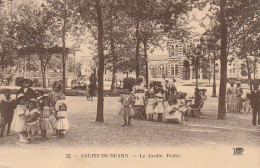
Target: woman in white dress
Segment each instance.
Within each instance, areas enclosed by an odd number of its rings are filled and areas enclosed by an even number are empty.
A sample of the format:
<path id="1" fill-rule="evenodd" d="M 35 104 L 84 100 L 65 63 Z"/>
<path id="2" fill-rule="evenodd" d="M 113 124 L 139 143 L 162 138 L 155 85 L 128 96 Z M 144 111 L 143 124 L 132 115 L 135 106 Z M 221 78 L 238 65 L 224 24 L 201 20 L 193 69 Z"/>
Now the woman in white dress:
<path id="1" fill-rule="evenodd" d="M 171 99 L 173 100 L 169 102 L 169 106 L 167 108 L 165 118 L 168 122 L 179 123 L 180 123 L 184 112 L 186 111 L 185 105 L 185 101 L 184 99 L 186 95 L 185 93 L 179 92 L 178 95 L 178 99 Z"/>
<path id="2" fill-rule="evenodd" d="M 156 103 L 157 105 L 155 106 L 154 113 L 158 114 L 158 121 L 161 122 L 162 120 L 162 116 L 164 112 L 165 114 L 165 108 L 164 104 L 165 100 L 162 93 L 162 88 L 161 90 L 160 88 L 159 93 L 156 94 Z"/>

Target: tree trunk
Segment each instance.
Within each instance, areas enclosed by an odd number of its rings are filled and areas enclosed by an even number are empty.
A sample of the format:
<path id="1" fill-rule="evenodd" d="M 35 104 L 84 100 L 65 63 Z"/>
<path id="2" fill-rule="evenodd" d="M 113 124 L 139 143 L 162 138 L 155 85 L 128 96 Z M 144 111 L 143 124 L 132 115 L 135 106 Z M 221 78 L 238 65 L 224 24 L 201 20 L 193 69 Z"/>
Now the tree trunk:
<path id="1" fill-rule="evenodd" d="M 248 78 L 250 89 L 251 93 L 252 91 L 252 85 L 251 74 L 251 70 L 248 59 L 248 56 L 246 55 L 247 71 L 248 71 Z"/>
<path id="2" fill-rule="evenodd" d="M 104 106 L 103 88 L 103 84 L 104 66 L 104 58 L 103 39 L 103 28 L 102 11 L 100 1 L 101 0 L 95 0 L 96 4 L 97 21 L 98 35 L 98 55 L 99 59 L 98 76 L 98 95 L 97 112 L 96 121 L 100 122 L 104 122 L 103 114 Z"/>
<path id="3" fill-rule="evenodd" d="M 221 65 L 220 74 L 221 72 L 220 81 L 219 95 L 218 114 L 218 119 L 220 119 L 222 120 L 226 118 L 226 92 L 227 74 L 227 27 L 226 23 L 225 12 L 226 0 L 220 0 L 220 20 L 221 38 L 221 52 L 220 59 Z"/>
<path id="4" fill-rule="evenodd" d="M 63 70 L 63 92 L 65 95 L 66 83 L 66 57 L 65 59 L 66 55 L 66 34 L 67 18 L 67 4 L 66 0 L 64 0 L 64 16 L 63 21 L 64 19 L 63 30 L 62 38 L 63 48 L 62 58 Z"/>
<path id="5" fill-rule="evenodd" d="M 136 78 L 138 78 L 140 74 L 139 59 L 139 49 L 140 45 L 139 30 L 139 22 L 137 18 L 136 29 Z"/>
<path id="6" fill-rule="evenodd" d="M 115 90 L 116 75 L 117 69 L 116 65 L 117 61 L 117 57 L 115 51 L 114 39 L 112 36 L 110 39 L 111 47 L 111 51 L 113 59 L 113 64 L 112 75 L 111 90 L 111 91 Z"/>
<path id="7" fill-rule="evenodd" d="M 147 39 L 144 39 L 143 43 L 144 47 L 144 53 L 145 61 L 146 75 L 146 85 L 148 89 L 149 83 L 149 76 L 148 72 L 149 74 L 148 69 L 148 63 L 147 48 Z"/>
<path id="8" fill-rule="evenodd" d="M 97 83 L 96 80 L 97 82 L 96 75 L 97 75 L 96 72 L 96 67 L 93 71 L 95 72 L 93 72 L 94 76 L 94 82 L 93 80 L 95 87 Z"/>

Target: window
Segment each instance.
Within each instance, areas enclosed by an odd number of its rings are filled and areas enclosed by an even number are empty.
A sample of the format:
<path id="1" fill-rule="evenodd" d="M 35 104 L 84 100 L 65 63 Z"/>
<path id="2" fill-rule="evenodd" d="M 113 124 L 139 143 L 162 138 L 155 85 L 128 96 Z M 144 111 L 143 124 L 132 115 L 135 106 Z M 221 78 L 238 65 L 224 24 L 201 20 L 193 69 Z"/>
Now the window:
<path id="1" fill-rule="evenodd" d="M 178 65 L 175 65 L 175 75 L 178 75 Z"/>
<path id="2" fill-rule="evenodd" d="M 175 75 L 175 72 L 174 65 L 171 65 L 171 75 Z"/>
<path id="3" fill-rule="evenodd" d="M 178 56 L 178 49 L 179 51 L 178 46 L 177 44 L 175 47 L 175 53 L 174 51 L 175 54 L 173 55 Z"/>

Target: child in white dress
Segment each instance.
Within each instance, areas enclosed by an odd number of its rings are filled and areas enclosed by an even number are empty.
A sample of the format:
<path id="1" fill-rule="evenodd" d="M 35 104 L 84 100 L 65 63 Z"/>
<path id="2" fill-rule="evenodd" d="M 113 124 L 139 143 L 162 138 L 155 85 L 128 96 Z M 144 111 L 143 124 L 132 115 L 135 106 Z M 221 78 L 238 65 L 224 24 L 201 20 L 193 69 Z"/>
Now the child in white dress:
<path id="1" fill-rule="evenodd" d="M 61 139 L 62 138 L 65 136 L 65 130 L 68 130 L 69 128 L 68 116 L 67 109 L 68 106 L 65 100 L 61 100 L 57 101 L 57 102 L 55 106 L 55 108 L 58 112 L 57 113 L 57 124 L 56 128 L 58 131 L 58 135 Z"/>
<path id="2" fill-rule="evenodd" d="M 42 139 L 44 140 L 48 140 L 49 138 L 47 136 L 47 130 L 51 130 L 53 128 L 50 121 L 50 116 L 56 111 L 51 107 L 50 100 L 50 99 L 48 95 L 46 94 L 44 95 L 40 98 L 41 105 L 40 103 L 40 109 L 39 109 L 41 113 L 40 123 Z"/>
<path id="3" fill-rule="evenodd" d="M 37 143 L 36 141 L 36 137 L 39 131 L 41 131 L 39 123 L 40 113 L 37 108 L 38 104 L 38 101 L 35 99 L 33 98 L 28 101 L 28 109 L 25 114 L 26 118 L 26 130 L 28 134 L 28 139 L 29 143 Z"/>
<path id="4" fill-rule="evenodd" d="M 24 94 L 18 94 L 16 100 L 17 106 L 14 112 L 13 120 L 11 126 L 11 130 L 17 133 L 19 133 L 20 138 L 20 142 L 23 143 L 27 143 L 27 140 L 25 140 L 24 135 L 26 126 L 25 117 L 25 111 L 27 110 L 26 103 L 26 98 Z"/>
<path id="5" fill-rule="evenodd" d="M 155 95 L 151 90 L 148 94 L 146 101 L 146 113 L 148 116 L 148 120 L 151 121 L 153 120 L 153 116 L 155 107 L 156 97 L 155 99 Z"/>
<path id="6" fill-rule="evenodd" d="M 164 104 L 165 100 L 162 93 L 162 90 L 160 90 L 159 93 L 156 94 L 156 103 L 157 105 L 155 106 L 154 113 L 158 114 L 158 121 L 161 122 L 162 120 L 162 116 L 164 112 L 165 114 L 165 108 Z"/>

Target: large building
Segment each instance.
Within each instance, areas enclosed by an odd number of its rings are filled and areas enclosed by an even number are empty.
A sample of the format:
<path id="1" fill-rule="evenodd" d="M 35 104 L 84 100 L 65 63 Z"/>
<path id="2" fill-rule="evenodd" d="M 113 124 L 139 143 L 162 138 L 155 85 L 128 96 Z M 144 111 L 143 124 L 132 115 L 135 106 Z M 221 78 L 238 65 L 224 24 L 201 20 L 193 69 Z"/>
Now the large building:
<path id="1" fill-rule="evenodd" d="M 159 53 L 152 56 L 149 60 L 149 75 L 150 79 L 155 79 L 153 80 L 164 78 L 162 79 L 169 78 L 174 78 L 178 79 L 187 80 L 195 79 L 195 73 L 193 70 L 193 66 L 191 66 L 191 62 L 187 59 L 187 51 L 192 43 L 196 45 L 199 43 L 199 36 L 195 36 L 191 42 L 186 42 L 186 43 L 179 41 L 167 41 L 167 46 L 166 44 L 167 51 L 162 54 Z M 247 68 L 245 60 L 235 59 L 229 59 L 227 70 L 227 78 L 237 78 L 246 79 L 248 78 L 247 73 Z M 215 64 L 215 71 L 216 79 L 220 79 L 220 61 L 216 59 Z M 208 79 L 208 75 L 200 69 L 198 76 L 199 79 Z M 259 63 L 255 64 L 255 78 L 259 78 L 257 77 L 260 76 L 260 69 Z M 213 79 L 213 64 L 208 68 L 211 68 L 212 73 L 210 74 Z M 254 61 L 254 57 L 249 57 L 249 60 Z M 252 72 L 251 71 L 252 75 L 252 79 L 254 77 Z M 252 66 L 251 69 L 254 69 Z"/>

